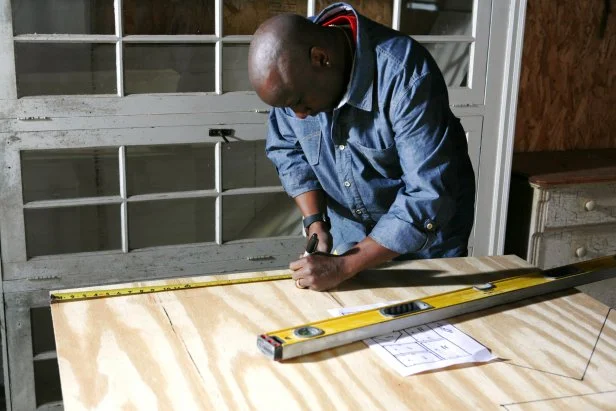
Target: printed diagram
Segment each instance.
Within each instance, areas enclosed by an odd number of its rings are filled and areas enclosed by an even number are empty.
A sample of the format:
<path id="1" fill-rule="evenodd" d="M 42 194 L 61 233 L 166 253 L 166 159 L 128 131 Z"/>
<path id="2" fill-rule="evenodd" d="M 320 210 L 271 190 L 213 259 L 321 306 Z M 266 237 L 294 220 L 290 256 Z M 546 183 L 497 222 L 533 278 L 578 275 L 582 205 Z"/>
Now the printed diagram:
<path id="1" fill-rule="evenodd" d="M 405 366 L 409 367 L 414 365 L 458 358 L 466 357 L 473 354 L 466 351 L 447 338 L 448 334 L 450 335 L 455 332 L 452 325 L 439 326 L 434 323 L 410 328 L 373 338 L 376 343 L 380 345 Z"/>
<path id="2" fill-rule="evenodd" d="M 431 323 L 412 327 L 364 340 L 364 343 L 386 363 L 397 371 L 402 377 L 429 370 L 447 367 L 455 364 L 483 362 L 490 361 L 496 358 L 489 349 L 478 342 L 452 325 L 444 321 L 439 321 Z M 370 305 L 333 309 L 329 311 L 333 316 L 338 316 L 398 303 L 398 300 Z"/>
<path id="3" fill-rule="evenodd" d="M 397 370 L 401 375 L 409 375 L 428 370 L 446 367 L 452 365 L 467 362 L 480 362 L 489 361 L 495 358 L 487 348 L 452 325 L 443 321 L 439 321 L 405 329 L 365 340 L 366 344 L 391 366 Z"/>

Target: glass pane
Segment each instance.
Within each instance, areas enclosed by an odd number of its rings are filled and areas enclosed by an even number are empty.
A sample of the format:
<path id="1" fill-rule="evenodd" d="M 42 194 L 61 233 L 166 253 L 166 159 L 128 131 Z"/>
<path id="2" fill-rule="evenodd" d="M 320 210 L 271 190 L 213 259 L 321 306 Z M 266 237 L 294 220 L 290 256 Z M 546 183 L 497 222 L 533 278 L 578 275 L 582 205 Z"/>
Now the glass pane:
<path id="1" fill-rule="evenodd" d="M 424 45 L 434 58 L 442 72 L 447 85 L 450 87 L 468 87 L 468 80 L 471 44 L 467 43 L 444 42 L 442 43 L 425 43 Z"/>
<path id="2" fill-rule="evenodd" d="M 406 34 L 413 35 L 472 35 L 473 0 L 423 0 L 421 1 L 403 1 L 401 12 L 400 31 Z"/>
<path id="3" fill-rule="evenodd" d="M 126 94 L 143 93 L 198 92 L 215 91 L 215 46 L 211 44 L 124 44 L 124 78 Z"/>
<path id="4" fill-rule="evenodd" d="M 214 34 L 215 11 L 214 10 L 215 0 L 184 0 L 180 1 L 158 0 L 123 0 L 123 9 L 124 31 L 126 35 L 148 34 L 153 35 L 207 34 Z"/>
<path id="5" fill-rule="evenodd" d="M 252 87 L 248 79 L 247 62 L 249 45 L 245 44 L 224 44 L 223 49 L 223 62 L 222 66 L 223 72 L 223 91 L 251 91 Z"/>
<path id="6" fill-rule="evenodd" d="M 51 314 L 50 307 L 36 307 L 30 309 L 32 332 L 32 343 L 33 355 L 37 355 L 46 352 L 55 351 L 55 343 L 54 339 L 52 318 Z"/>
<path id="7" fill-rule="evenodd" d="M 13 26 L 15 35 L 24 34 L 115 34 L 114 17 L 114 0 L 73 0 L 69 1 L 47 0 L 11 0 L 11 6 L 13 17 Z"/>
<path id="8" fill-rule="evenodd" d="M 128 196 L 142 194 L 215 189 L 215 144 L 184 144 L 182 145 L 133 146 L 126 147 L 127 179 Z"/>
<path id="9" fill-rule="evenodd" d="M 88 148 L 86 149 L 47 150 L 21 151 L 21 159 L 23 196 L 24 204 L 31 201 L 119 195 L 119 175 L 118 152 L 117 148 Z"/>
<path id="10" fill-rule="evenodd" d="M 392 27 L 393 4 L 392 0 L 369 1 L 365 0 L 347 0 L 346 2 L 355 8 L 357 12 L 371 19 L 389 27 Z M 316 6 L 317 14 L 326 7 L 339 1 L 335 0 L 316 0 Z"/>
<path id="11" fill-rule="evenodd" d="M 306 16 L 307 12 L 307 2 L 304 0 L 254 0 L 250 1 L 242 0 L 223 0 L 223 30 L 225 35 L 252 35 L 256 30 L 260 24 L 272 16 L 288 12 Z"/>
<path id="12" fill-rule="evenodd" d="M 146 202 L 132 202 L 128 204 L 129 240 L 130 249 L 158 246 L 210 242 L 215 241 L 215 198 L 192 198 L 190 199 L 182 199 Z"/>
<path id="13" fill-rule="evenodd" d="M 44 43 L 22 43 L 16 42 L 15 47 L 16 73 L 18 93 L 19 97 L 37 95 L 110 94 L 117 94 L 115 55 L 115 44 L 66 44 Z"/>
<path id="14" fill-rule="evenodd" d="M 121 250 L 120 223 L 120 206 L 116 204 L 108 205 L 68 207 L 45 209 L 24 209 L 26 232 L 27 257 L 46 255 L 109 250 Z"/>
<path id="15" fill-rule="evenodd" d="M 263 238 L 268 237 L 302 235 L 301 215 L 294 202 L 286 193 L 267 193 L 254 195 L 236 195 L 223 197 L 223 241 L 229 241 L 243 239 Z"/>
<path id="16" fill-rule="evenodd" d="M 47 359 L 45 360 L 34 361 L 33 367 L 34 371 L 35 399 L 37 407 L 53 402 L 61 401 L 62 399 L 58 361 L 55 359 Z"/>
<path id="17" fill-rule="evenodd" d="M 265 154 L 265 140 L 258 141 L 238 142 L 234 142 L 222 145 L 222 181 L 223 189 L 246 188 L 269 186 L 280 186 L 281 184 L 276 172 L 275 168 Z"/>

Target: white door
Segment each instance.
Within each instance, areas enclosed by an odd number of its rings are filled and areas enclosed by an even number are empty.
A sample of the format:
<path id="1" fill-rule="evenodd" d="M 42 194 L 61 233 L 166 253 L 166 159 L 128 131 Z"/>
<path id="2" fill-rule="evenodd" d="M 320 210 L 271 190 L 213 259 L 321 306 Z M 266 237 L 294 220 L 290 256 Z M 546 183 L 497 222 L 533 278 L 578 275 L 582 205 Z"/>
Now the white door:
<path id="1" fill-rule="evenodd" d="M 469 156 L 472 164 L 475 175 L 475 179 L 476 185 L 479 184 L 480 157 L 481 151 L 481 142 L 483 121 L 483 117 L 479 116 L 466 116 L 461 118 L 461 123 L 465 130 L 467 139 Z M 475 213 L 476 216 L 476 221 L 470 236 L 468 245 L 469 253 L 472 257 L 475 243 L 475 234 L 477 223 L 477 213 Z M 476 197 L 475 212 L 477 211 L 477 195 Z"/>

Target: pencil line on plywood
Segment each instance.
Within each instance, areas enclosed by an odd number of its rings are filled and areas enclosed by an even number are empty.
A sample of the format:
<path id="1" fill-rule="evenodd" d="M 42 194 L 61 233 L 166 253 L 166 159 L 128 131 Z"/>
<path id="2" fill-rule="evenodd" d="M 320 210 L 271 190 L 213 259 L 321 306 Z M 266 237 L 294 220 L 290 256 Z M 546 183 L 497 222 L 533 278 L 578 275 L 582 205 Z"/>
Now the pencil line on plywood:
<path id="1" fill-rule="evenodd" d="M 572 376 L 549 371 L 535 368 L 532 367 L 519 364 L 512 363 L 508 363 L 508 365 L 515 366 L 517 367 L 526 369 L 543 373 L 561 377 L 566 378 L 573 379 L 581 382 L 581 378 L 579 377 Z"/>
<path id="2" fill-rule="evenodd" d="M 539 399 L 524 401 L 517 402 L 513 403 L 501 404 L 500 406 L 508 410 L 508 406 L 518 405 L 525 404 L 533 403 L 537 403 L 555 400 L 565 399 L 569 398 L 582 397 L 605 394 L 616 393 L 616 390 L 611 390 L 607 391 L 603 391 L 579 394 L 567 395 L 558 397 L 554 397 Z"/>
<path id="3" fill-rule="evenodd" d="M 592 350 L 592 351 L 580 380 L 582 381 L 584 378 L 590 364 L 592 360 L 594 353 L 602 334 L 608 319 L 611 311 L 612 311 L 612 308 L 609 308 L 606 315 L 603 323 Z"/>
<path id="4" fill-rule="evenodd" d="M 600 329 L 593 347 L 583 372 L 580 377 L 571 376 L 557 373 L 545 370 L 538 369 L 532 367 L 514 363 L 508 363 L 509 365 L 527 369 L 544 373 L 562 377 L 574 379 L 579 381 L 583 381 L 586 373 L 591 362 L 598 343 L 600 340 L 611 311 L 612 311 L 612 308 L 609 308 L 604 319 L 602 326 Z"/>

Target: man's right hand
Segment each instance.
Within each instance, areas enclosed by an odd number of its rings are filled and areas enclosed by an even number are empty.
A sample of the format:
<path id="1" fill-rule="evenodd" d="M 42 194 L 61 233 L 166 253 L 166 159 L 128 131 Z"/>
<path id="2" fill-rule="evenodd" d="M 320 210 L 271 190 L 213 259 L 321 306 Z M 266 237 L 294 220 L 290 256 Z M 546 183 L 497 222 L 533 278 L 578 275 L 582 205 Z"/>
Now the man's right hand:
<path id="1" fill-rule="evenodd" d="M 307 237 L 310 238 L 315 232 L 317 235 L 319 240 L 317 248 L 317 252 L 330 253 L 333 246 L 333 239 L 329 231 L 329 229 L 326 223 L 320 221 L 316 221 L 310 225 L 307 231 Z"/>

